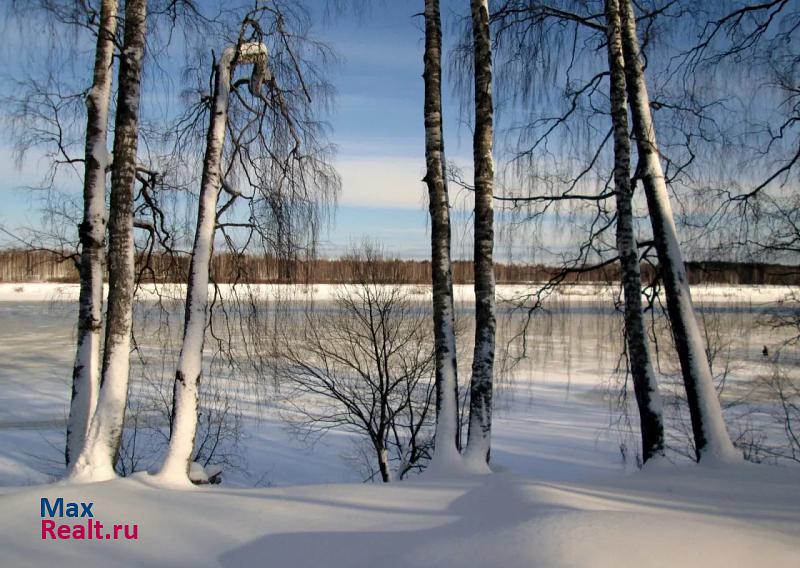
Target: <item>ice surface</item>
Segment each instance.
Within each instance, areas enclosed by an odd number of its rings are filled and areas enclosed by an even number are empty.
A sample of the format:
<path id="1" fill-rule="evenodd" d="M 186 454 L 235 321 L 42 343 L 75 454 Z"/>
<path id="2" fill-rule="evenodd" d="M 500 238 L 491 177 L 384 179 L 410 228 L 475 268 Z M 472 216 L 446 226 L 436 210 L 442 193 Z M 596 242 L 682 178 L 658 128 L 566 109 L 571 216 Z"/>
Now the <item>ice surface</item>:
<path id="1" fill-rule="evenodd" d="M 789 286 L 770 285 L 759 286 L 737 285 L 708 285 L 692 286 L 692 296 L 696 305 L 704 302 L 725 303 L 750 303 L 756 306 L 778 302 L 791 294 L 794 288 Z M 65 301 L 78 301 L 79 284 L 34 283 L 0 283 L 0 302 Z M 249 287 L 257 294 L 266 298 L 295 295 L 322 301 L 335 299 L 338 285 L 326 284 L 300 285 L 262 284 Z M 572 303 L 596 303 L 600 301 L 611 303 L 618 295 L 619 287 L 615 285 L 597 284 L 562 285 L 551 298 Z M 496 285 L 498 302 L 529 294 L 534 284 Z M 185 284 L 180 284 L 159 285 L 158 291 L 164 298 L 179 300 L 185 298 Z M 455 302 L 474 302 L 474 291 L 472 285 L 454 285 Z M 413 295 L 422 300 L 430 298 L 430 285 L 407 285 Z M 152 285 L 144 284 L 138 290 L 139 299 L 155 299 L 156 295 Z M 219 288 L 223 297 L 232 297 L 232 285 L 221 284 Z"/>

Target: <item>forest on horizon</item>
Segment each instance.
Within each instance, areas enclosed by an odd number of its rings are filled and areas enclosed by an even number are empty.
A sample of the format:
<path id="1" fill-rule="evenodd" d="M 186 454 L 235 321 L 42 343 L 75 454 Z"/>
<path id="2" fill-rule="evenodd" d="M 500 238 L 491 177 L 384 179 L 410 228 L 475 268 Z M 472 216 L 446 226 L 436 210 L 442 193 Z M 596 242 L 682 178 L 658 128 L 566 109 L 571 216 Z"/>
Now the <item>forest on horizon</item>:
<path id="1" fill-rule="evenodd" d="M 361 272 L 352 268 L 370 262 L 378 265 L 374 269 L 384 283 L 427 284 L 431 279 L 431 261 L 404 259 L 385 255 L 381 258 L 367 260 L 354 255 L 345 255 L 339 258 L 285 259 L 274 255 L 254 254 L 240 254 L 224 251 L 214 256 L 211 269 L 215 283 L 230 283 L 269 284 L 273 283 L 326 284 L 351 283 L 353 274 Z M 800 286 L 800 272 L 793 266 L 771 263 L 708 261 L 690 261 L 685 264 L 690 284 L 765 285 Z M 80 281 L 77 254 L 72 256 L 43 250 L 0 249 L 0 282 L 13 283 L 43 282 L 76 283 Z M 559 284 L 598 283 L 619 281 L 619 267 L 617 262 L 573 270 L 541 263 L 515 262 L 499 262 L 494 265 L 496 282 L 502 284 L 545 283 L 556 280 Z M 137 254 L 137 272 L 141 283 L 177 283 L 186 281 L 189 264 L 189 256 L 154 252 Z M 453 280 L 456 285 L 473 283 L 473 263 L 467 260 L 452 260 Z M 658 264 L 641 262 L 642 280 L 653 283 L 658 280 Z"/>

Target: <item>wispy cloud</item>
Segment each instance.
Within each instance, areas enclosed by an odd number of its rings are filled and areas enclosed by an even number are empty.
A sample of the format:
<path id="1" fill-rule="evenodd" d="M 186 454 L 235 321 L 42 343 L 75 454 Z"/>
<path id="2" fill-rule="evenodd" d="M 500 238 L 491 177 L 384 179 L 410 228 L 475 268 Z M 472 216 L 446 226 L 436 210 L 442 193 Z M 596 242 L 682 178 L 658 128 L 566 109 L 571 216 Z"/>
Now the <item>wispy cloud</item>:
<path id="1" fill-rule="evenodd" d="M 425 202 L 425 185 L 421 180 L 425 172 L 424 157 L 410 158 L 368 156 L 370 157 L 349 157 L 337 160 L 336 166 L 342 178 L 343 189 L 340 203 L 347 205 L 410 208 L 420 208 Z"/>

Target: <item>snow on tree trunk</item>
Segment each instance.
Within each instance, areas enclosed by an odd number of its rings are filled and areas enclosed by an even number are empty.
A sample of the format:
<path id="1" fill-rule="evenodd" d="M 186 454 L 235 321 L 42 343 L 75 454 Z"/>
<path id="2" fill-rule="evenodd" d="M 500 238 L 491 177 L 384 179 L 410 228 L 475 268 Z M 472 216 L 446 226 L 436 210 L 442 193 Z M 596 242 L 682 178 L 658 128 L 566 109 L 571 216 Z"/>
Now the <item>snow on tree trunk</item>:
<path id="1" fill-rule="evenodd" d="M 495 344 L 495 283 L 493 265 L 493 185 L 494 169 L 492 153 L 493 133 L 492 70 L 488 4 L 488 0 L 471 0 L 471 6 L 474 52 L 475 96 L 475 127 L 473 143 L 475 198 L 474 223 L 474 281 L 476 308 L 476 322 L 474 352 L 470 390 L 470 413 L 466 459 L 473 467 L 488 462 L 490 455 L 492 406 L 492 390 Z"/>
<path id="2" fill-rule="evenodd" d="M 193 452 L 197 425 L 199 383 L 202 371 L 202 357 L 205 330 L 207 323 L 209 275 L 216 227 L 217 205 L 222 183 L 222 160 L 227 122 L 228 106 L 233 68 L 236 64 L 251 63 L 261 59 L 265 64 L 267 57 L 266 47 L 259 43 L 247 43 L 238 47 L 228 47 L 224 52 L 216 68 L 214 94 L 207 137 L 200 192 L 197 224 L 190 266 L 185 309 L 184 334 L 174 385 L 172 425 L 168 450 L 164 463 L 157 477 L 164 483 L 190 486 L 188 474 Z"/>
<path id="3" fill-rule="evenodd" d="M 103 282 L 104 268 L 104 247 L 106 215 L 105 199 L 107 156 L 107 134 L 110 94 L 112 80 L 114 44 L 117 22 L 117 0 L 105 0 L 101 3 L 92 86 L 86 99 L 87 113 L 83 199 L 84 208 L 83 219 L 79 229 L 81 247 L 79 312 L 77 330 L 77 347 L 73 370 L 72 394 L 66 436 L 65 459 L 67 469 L 82 450 L 97 399 L 100 382 L 100 337 L 102 325 Z"/>
<path id="4" fill-rule="evenodd" d="M 124 34 L 119 73 L 119 87 L 116 112 L 110 199 L 108 264 L 109 272 L 109 291 L 101 386 L 97 405 L 83 449 L 69 471 L 69 478 L 76 481 L 98 481 L 115 477 L 114 467 L 122 437 L 128 390 L 133 301 L 135 282 L 133 226 L 134 190 L 137 156 L 140 91 L 142 65 L 145 47 L 146 18 L 147 0 L 127 0 L 125 7 Z"/>
<path id="5" fill-rule="evenodd" d="M 624 310 L 625 334 L 630 368 L 640 419 L 643 462 L 664 453 L 664 438 L 661 400 L 655 375 L 651 360 L 641 302 L 641 280 L 638 245 L 635 238 L 632 199 L 635 187 L 631 183 L 630 167 L 631 151 L 628 124 L 625 71 L 621 39 L 619 11 L 619 0 L 606 0 L 605 7 L 607 26 L 607 43 L 610 74 L 610 89 L 611 111 L 614 135 L 614 175 L 617 212 L 616 241 L 619 254 L 625 305 Z"/>
<path id="6" fill-rule="evenodd" d="M 433 314 L 435 345 L 436 425 L 434 454 L 432 464 L 433 468 L 447 468 L 459 462 L 460 431 L 458 417 L 456 340 L 455 336 L 452 273 L 450 252 L 451 236 L 448 189 L 446 183 L 441 101 L 441 24 L 438 0 L 425 0 L 425 30 L 426 38 L 424 60 L 425 108 L 426 156 L 427 171 L 424 180 L 428 186 L 431 223 Z"/>
<path id="7" fill-rule="evenodd" d="M 741 456 L 732 444 L 728 435 L 715 389 L 700 330 L 693 307 L 689 286 L 660 159 L 640 53 L 633 7 L 630 0 L 621 0 L 620 9 L 622 41 L 625 64 L 626 85 L 631 107 L 631 113 L 639 160 L 637 171 L 645 190 L 655 245 L 657 251 L 674 341 L 679 357 L 691 417 L 697 460 L 705 462 L 733 462 L 741 460 Z"/>
<path id="8" fill-rule="evenodd" d="M 379 460 L 379 469 L 381 474 L 381 478 L 384 483 L 388 483 L 392 481 L 392 476 L 387 449 L 384 447 L 376 448 Z"/>

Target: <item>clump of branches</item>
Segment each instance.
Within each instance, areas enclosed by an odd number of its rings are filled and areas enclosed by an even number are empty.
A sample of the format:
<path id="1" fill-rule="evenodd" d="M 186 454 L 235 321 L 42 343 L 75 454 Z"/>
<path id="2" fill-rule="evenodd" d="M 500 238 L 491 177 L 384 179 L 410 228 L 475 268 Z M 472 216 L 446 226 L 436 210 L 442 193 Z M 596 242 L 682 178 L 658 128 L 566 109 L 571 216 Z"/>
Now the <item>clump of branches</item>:
<path id="1" fill-rule="evenodd" d="M 318 233 L 328 220 L 340 188 L 340 181 L 331 164 L 335 148 L 327 140 L 329 128 L 322 118 L 330 110 L 334 92 L 325 75 L 336 59 L 329 47 L 311 36 L 311 15 L 300 3 L 278 1 L 263 4 L 230 22 L 227 27 L 235 32 L 219 34 L 219 45 L 237 45 L 256 41 L 264 44 L 269 54 L 269 67 L 251 74 L 248 70 L 238 70 L 232 81 L 222 173 L 224 196 L 217 213 L 217 229 L 226 248 L 235 253 L 269 251 L 284 260 L 281 270 L 286 281 L 294 276 L 293 261 L 314 257 Z M 171 173 L 169 183 L 189 187 L 199 187 L 198 157 L 203 154 L 214 79 L 206 72 L 221 54 L 216 51 L 197 55 L 184 72 L 184 80 L 194 86 L 182 92 L 187 109 L 175 122 L 164 140 L 163 171 Z"/>
<path id="2" fill-rule="evenodd" d="M 402 479 L 411 472 L 421 470 L 429 459 L 432 448 L 433 403 L 433 346 L 429 318 L 421 304 L 414 301 L 407 289 L 397 283 L 398 274 L 387 274 L 369 259 L 380 260 L 380 254 L 369 246 L 357 254 L 362 262 L 353 263 L 352 284 L 339 286 L 331 307 L 317 306 L 315 310 L 297 314 L 291 325 L 285 325 L 275 338 L 273 353 L 275 375 L 282 393 L 293 412 L 287 417 L 298 432 L 306 436 L 320 435 L 335 429 L 356 433 L 366 438 L 370 447 L 369 479 L 378 475 L 386 483 L 394 477 Z"/>

